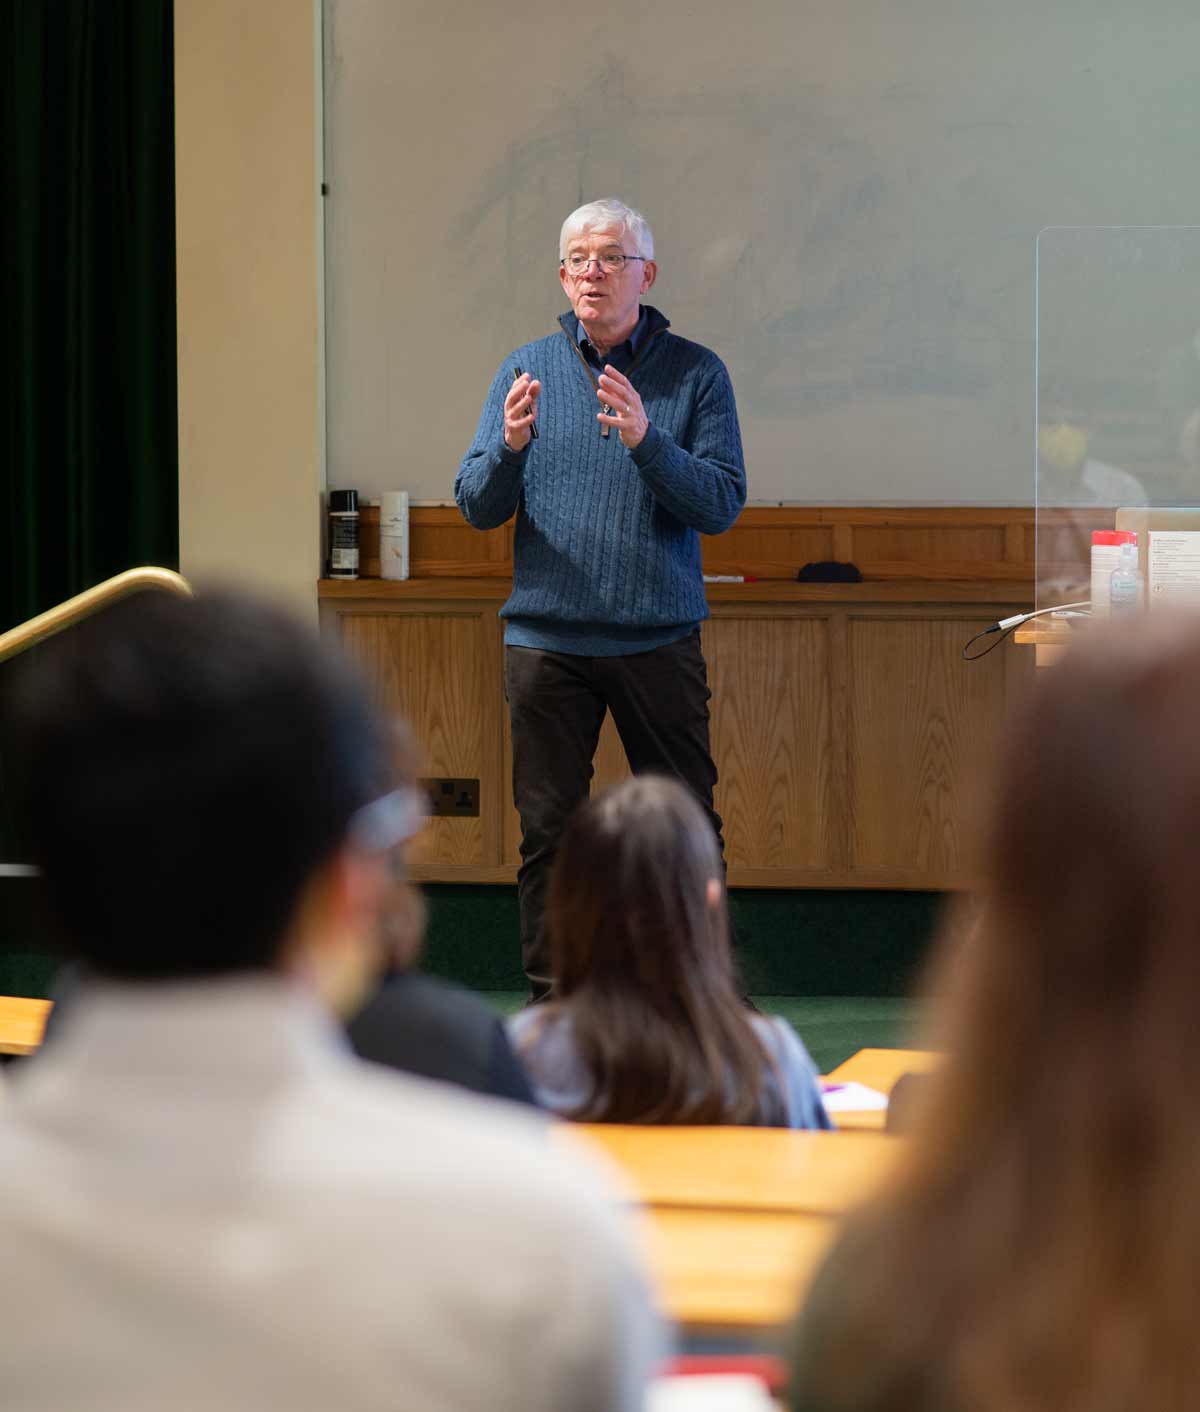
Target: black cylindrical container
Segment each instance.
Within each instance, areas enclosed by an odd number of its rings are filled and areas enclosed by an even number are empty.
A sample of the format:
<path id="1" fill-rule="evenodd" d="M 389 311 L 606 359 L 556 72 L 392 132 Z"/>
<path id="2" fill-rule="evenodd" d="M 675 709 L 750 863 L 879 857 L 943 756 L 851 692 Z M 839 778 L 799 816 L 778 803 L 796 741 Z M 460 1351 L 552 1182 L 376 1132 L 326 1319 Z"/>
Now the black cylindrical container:
<path id="1" fill-rule="evenodd" d="M 330 490 L 328 498 L 330 562 L 330 577 L 336 579 L 357 579 L 359 567 L 359 515 L 357 490 L 352 489 Z"/>

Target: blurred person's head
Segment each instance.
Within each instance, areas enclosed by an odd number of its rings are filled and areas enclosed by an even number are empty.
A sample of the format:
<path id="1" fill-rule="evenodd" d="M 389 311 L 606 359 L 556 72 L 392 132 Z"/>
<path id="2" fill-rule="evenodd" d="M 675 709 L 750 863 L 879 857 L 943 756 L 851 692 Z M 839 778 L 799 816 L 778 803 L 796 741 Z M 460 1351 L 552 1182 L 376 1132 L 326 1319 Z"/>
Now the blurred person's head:
<path id="1" fill-rule="evenodd" d="M 348 664 L 324 651 L 313 632 L 280 609 L 249 597 L 220 593 L 189 599 L 149 592 L 124 601 L 46 644 L 19 685 L 10 714 L 8 739 L 23 782 L 22 812 L 63 949 L 102 977 L 136 981 L 209 977 L 262 970 L 300 972 L 335 1002 L 376 960 L 378 912 L 390 885 L 389 849 L 403 829 L 404 794 L 395 794 L 394 742 Z"/>
<path id="2" fill-rule="evenodd" d="M 428 912 L 422 891 L 411 883 L 408 865 L 409 839 L 426 821 L 429 808 L 428 793 L 418 782 L 428 764 L 409 725 L 398 717 L 389 722 L 393 776 L 406 800 L 409 817 L 399 844 L 391 850 L 391 881 L 380 912 L 380 938 L 382 969 L 392 972 L 404 972 L 418 967 L 424 944 Z"/>
<path id="3" fill-rule="evenodd" d="M 1200 1256 L 1200 1142 L 1200 1043 L 1200 928 L 1195 890 L 1200 868 L 1200 621 L 1150 617 L 1094 633 L 1039 679 L 1010 723 L 998 757 L 982 905 L 967 926 L 946 929 L 933 985 L 946 1063 L 923 1102 L 912 1162 L 902 1183 L 862 1217 L 861 1281 L 848 1300 L 846 1325 L 819 1356 L 830 1409 L 858 1406 L 865 1388 L 924 1389 L 938 1405 L 981 1412 L 1184 1406 L 1200 1384 L 1200 1358 L 1188 1321 Z"/>
<path id="4" fill-rule="evenodd" d="M 644 774 L 627 780 L 584 804 L 571 819 L 558 850 L 548 890 L 547 910 L 556 996 L 572 1017 L 578 1048 L 595 1083 L 589 1100 L 575 1116 L 592 1120 L 658 1122 L 753 1122 L 760 1113 L 769 1062 L 745 1014 L 736 985 L 720 856 L 712 825 L 696 799 L 674 780 Z"/>
<path id="5" fill-rule="evenodd" d="M 1151 616 L 1095 634 L 1054 670 L 1040 673 L 1030 698 L 1011 720 L 999 758 L 988 837 L 988 875 L 981 917 L 950 957 L 950 1042 L 962 1056 L 984 1055 L 999 1106 L 1024 1094 L 1023 1110 L 1057 1086 L 1077 1085 L 1095 1119 L 1100 1108 L 1114 1115 L 1121 1100 L 1135 1098 L 1138 1111 L 1126 1117 L 1140 1128 L 1153 1074 L 1200 1072 L 1193 1017 L 1200 994 L 1194 885 L 1200 854 L 1200 620 Z M 1091 1083 L 1117 1055 L 1141 1088 Z M 1024 1086 L 1040 1074 L 1032 1096 Z"/>

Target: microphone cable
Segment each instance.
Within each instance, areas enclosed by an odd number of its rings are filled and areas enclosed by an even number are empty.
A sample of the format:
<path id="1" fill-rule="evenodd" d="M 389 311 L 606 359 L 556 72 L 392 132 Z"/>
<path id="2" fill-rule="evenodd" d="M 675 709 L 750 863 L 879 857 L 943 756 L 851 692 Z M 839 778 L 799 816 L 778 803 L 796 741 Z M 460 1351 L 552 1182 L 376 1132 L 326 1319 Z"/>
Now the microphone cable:
<path id="1" fill-rule="evenodd" d="M 1010 636 L 1015 629 L 1028 621 L 1046 614 L 1081 609 L 1090 609 L 1090 599 L 1086 601 L 1060 604 L 1005 618 L 975 634 L 962 647 L 962 660 L 970 662 L 979 660 L 990 653 Z M 995 641 L 978 651 L 971 650 L 978 641 L 991 634 L 999 634 Z"/>

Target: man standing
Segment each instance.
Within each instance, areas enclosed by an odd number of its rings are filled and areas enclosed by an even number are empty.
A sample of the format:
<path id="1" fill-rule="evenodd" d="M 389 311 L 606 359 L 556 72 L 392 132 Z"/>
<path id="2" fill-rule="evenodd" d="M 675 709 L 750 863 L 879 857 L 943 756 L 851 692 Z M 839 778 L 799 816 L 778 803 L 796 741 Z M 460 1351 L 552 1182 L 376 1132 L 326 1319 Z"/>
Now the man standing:
<path id="1" fill-rule="evenodd" d="M 331 997 L 349 1000 L 378 961 L 380 908 L 396 887 L 391 853 L 420 821 L 410 781 L 394 787 L 392 745 L 347 664 L 324 657 L 307 626 L 247 600 L 143 595 L 49 643 L 14 706 L 12 755 L 26 775 L 21 810 L 66 950 L 87 969 L 52 1038 L 21 1074 L 0 1114 L 0 1242 L 6 1271 L 0 1302 L 0 1382 L 8 1408 L 143 1412 L 167 1408 L 240 1412 L 420 1408 L 424 1412 L 637 1412 L 658 1329 L 602 1188 L 548 1143 L 540 1118 L 355 1060 L 328 1013 Z"/>
<path id="2" fill-rule="evenodd" d="M 699 533 L 720 534 L 734 522 L 746 499 L 746 481 L 736 408 L 728 372 L 714 352 L 672 334 L 664 314 L 640 302 L 657 278 L 652 235 L 644 216 L 620 202 L 606 199 L 582 206 L 566 219 L 560 237 L 560 281 L 572 307 L 560 320 L 561 331 L 523 346 L 508 358 L 494 377 L 477 431 L 456 479 L 455 498 L 467 521 L 481 530 L 496 527 L 516 513 L 513 592 L 505 605 L 505 685 L 512 727 L 514 797 L 522 825 L 519 895 L 523 960 L 534 1000 L 548 995 L 552 982 L 541 918 L 548 871 L 565 821 L 588 793 L 594 753 L 606 710 L 610 710 L 633 771 L 659 771 L 679 778 L 703 803 L 720 840 L 722 822 L 712 807 L 716 771 L 710 751 L 707 677 L 698 626 L 709 615 L 702 581 Z"/>

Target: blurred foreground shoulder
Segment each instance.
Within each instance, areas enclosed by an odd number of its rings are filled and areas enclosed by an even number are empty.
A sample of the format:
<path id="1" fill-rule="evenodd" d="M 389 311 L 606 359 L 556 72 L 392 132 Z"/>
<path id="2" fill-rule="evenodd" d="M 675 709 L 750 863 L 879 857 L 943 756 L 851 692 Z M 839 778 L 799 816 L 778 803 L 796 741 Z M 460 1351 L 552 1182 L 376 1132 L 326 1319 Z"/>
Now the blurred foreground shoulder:
<path id="1" fill-rule="evenodd" d="M 360 1065 L 386 1146 L 403 1141 L 403 1172 L 396 1175 L 390 1199 L 402 1199 L 414 1213 L 424 1208 L 449 1289 L 464 1279 L 473 1287 L 457 1299 L 462 1312 L 478 1299 L 488 1313 L 504 1310 L 503 1324 L 496 1329 L 514 1385 L 539 1392 L 526 1406 L 594 1412 L 641 1411 L 646 1383 L 665 1352 L 666 1336 L 630 1236 L 620 1194 L 600 1168 L 558 1148 L 547 1117 L 527 1107 L 495 1103 L 456 1088 Z M 475 1343 L 487 1340 L 477 1311 Z M 526 1346 L 521 1329 L 536 1331 L 536 1343 Z M 409 1114 L 398 1116 L 396 1098 Z"/>
<path id="2" fill-rule="evenodd" d="M 891 1327 L 876 1322 L 881 1313 L 864 1311 L 878 1265 L 876 1253 L 888 1236 L 886 1222 L 866 1215 L 854 1216 L 844 1227 L 810 1285 L 790 1337 L 789 1380 L 786 1402 L 790 1412 L 956 1412 L 935 1395 L 932 1377 L 896 1356 Z"/>

